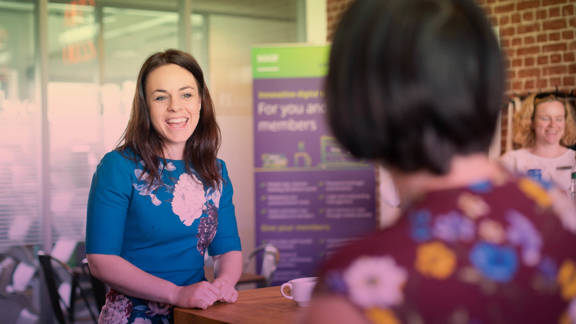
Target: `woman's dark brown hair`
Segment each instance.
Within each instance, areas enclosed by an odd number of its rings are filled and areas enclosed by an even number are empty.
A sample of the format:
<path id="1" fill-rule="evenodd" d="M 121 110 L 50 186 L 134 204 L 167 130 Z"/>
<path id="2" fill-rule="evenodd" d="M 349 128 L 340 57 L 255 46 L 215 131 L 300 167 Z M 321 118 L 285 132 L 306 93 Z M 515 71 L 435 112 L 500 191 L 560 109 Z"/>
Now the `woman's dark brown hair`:
<path id="1" fill-rule="evenodd" d="M 216 156 L 220 145 L 221 134 L 215 118 L 214 106 L 201 69 L 194 57 L 187 53 L 172 48 L 163 52 L 158 52 L 150 56 L 144 63 L 138 75 L 137 85 L 132 107 L 130 119 L 117 149 L 125 153 L 127 149 L 131 150 L 144 161 L 144 171 L 149 174 L 148 180 L 152 183 L 156 181 L 162 182 L 159 167 L 161 159 L 165 159 L 163 152 L 163 141 L 161 137 L 152 125 L 149 109 L 147 103 L 145 90 L 148 75 L 158 67 L 169 64 L 175 64 L 189 71 L 197 81 L 201 98 L 201 108 L 199 121 L 191 137 L 187 140 L 183 156 L 186 168 L 190 172 L 193 168 L 205 184 L 215 187 L 219 185 L 221 178 Z"/>

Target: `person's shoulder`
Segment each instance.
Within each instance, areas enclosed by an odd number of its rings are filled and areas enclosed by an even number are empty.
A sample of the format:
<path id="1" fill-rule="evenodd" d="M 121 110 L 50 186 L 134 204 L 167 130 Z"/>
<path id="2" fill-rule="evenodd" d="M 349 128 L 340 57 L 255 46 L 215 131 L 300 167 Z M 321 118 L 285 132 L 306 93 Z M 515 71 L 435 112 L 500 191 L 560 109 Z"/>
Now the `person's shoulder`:
<path id="1" fill-rule="evenodd" d="M 514 170 L 518 167 L 517 164 L 527 160 L 532 160 L 531 156 L 532 156 L 528 149 L 524 148 L 519 148 L 521 149 L 512 150 L 505 153 L 499 158 L 499 161 L 504 164 L 507 168 Z"/>
<path id="2" fill-rule="evenodd" d="M 102 158 L 99 164 L 99 168 L 106 167 L 115 167 L 128 166 L 133 167 L 137 162 L 139 160 L 138 157 L 132 150 L 128 149 L 120 150 L 122 149 L 114 149 L 114 150 L 107 152 Z"/>
<path id="3" fill-rule="evenodd" d="M 227 165 L 225 161 L 223 159 L 217 158 L 216 160 L 218 168 L 219 168 L 221 175 L 225 176 L 226 175 L 228 174 Z"/>
<path id="4" fill-rule="evenodd" d="M 501 156 L 501 158 L 516 157 L 528 155 L 531 153 L 525 148 L 519 148 L 521 149 L 517 149 L 508 151 Z"/>
<path id="5" fill-rule="evenodd" d="M 563 228 L 564 229 L 572 234 L 576 234 L 576 206 L 568 194 L 556 187 L 553 187 L 548 190 L 548 194 L 550 198 L 551 209 L 558 218 Z"/>
<path id="6" fill-rule="evenodd" d="M 562 229 L 574 234 L 576 231 L 576 206 L 567 193 L 558 187 L 555 183 L 542 179 L 538 180 L 525 175 L 513 175 L 508 184 L 513 187 L 526 199 L 531 203 L 520 202 L 525 207 L 533 206 L 533 212 L 529 213 L 537 223 L 541 222 L 544 215 L 555 217 L 560 221 Z M 550 218 L 547 218 L 547 226 L 551 228 Z M 520 199 L 514 199 L 513 205 L 519 203 Z"/>
<path id="7" fill-rule="evenodd" d="M 216 161 L 219 166 L 220 167 L 224 167 L 226 166 L 226 162 L 222 159 L 221 158 L 217 158 Z"/>
<path id="8" fill-rule="evenodd" d="M 125 161 L 130 160 L 134 160 L 136 159 L 136 155 L 131 150 L 127 149 L 122 150 L 120 149 L 115 149 L 113 150 L 108 152 L 102 157 L 102 161 L 109 162 L 114 162 L 116 163 Z"/>

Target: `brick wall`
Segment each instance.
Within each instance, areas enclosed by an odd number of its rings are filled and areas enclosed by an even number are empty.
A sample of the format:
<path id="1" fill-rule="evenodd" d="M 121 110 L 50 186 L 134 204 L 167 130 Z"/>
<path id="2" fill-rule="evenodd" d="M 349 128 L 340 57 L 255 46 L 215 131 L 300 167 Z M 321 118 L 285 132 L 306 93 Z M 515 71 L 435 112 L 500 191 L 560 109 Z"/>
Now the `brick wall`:
<path id="1" fill-rule="evenodd" d="M 525 94 L 541 90 L 552 90 L 556 88 L 563 90 L 573 90 L 576 86 L 576 0 L 476 0 L 489 16 L 494 26 L 498 27 L 502 47 L 506 53 L 508 64 L 508 95 Z M 341 15 L 353 0 L 327 0 L 328 40 L 330 40 L 336 25 Z"/>
<path id="2" fill-rule="evenodd" d="M 498 26 L 502 47 L 506 52 L 508 63 L 508 94 L 524 94 L 541 90 L 552 90 L 556 88 L 564 90 L 572 90 L 576 85 L 576 61 L 575 57 L 576 49 L 576 0 L 534 0 L 514 1 L 478 0 L 479 4 L 483 7 L 492 20 L 493 25 Z"/>

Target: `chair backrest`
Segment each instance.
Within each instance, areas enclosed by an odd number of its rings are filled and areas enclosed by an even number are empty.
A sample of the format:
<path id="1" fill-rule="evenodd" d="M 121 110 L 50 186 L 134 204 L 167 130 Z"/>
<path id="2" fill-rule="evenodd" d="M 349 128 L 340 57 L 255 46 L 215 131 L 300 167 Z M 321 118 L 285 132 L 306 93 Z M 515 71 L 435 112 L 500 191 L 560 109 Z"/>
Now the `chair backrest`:
<path id="1" fill-rule="evenodd" d="M 94 295 L 94 298 L 97 304 L 98 312 L 100 312 L 105 303 L 106 299 L 107 288 L 105 284 L 97 278 L 91 274 L 88 262 L 85 257 L 82 261 L 82 269 L 85 276 L 89 277 Z"/>
<path id="2" fill-rule="evenodd" d="M 75 305 L 77 297 L 81 297 L 94 323 L 98 323 L 98 317 L 88 299 L 87 293 L 81 283 L 84 273 L 80 268 L 70 268 L 67 264 L 52 256 L 42 251 L 38 251 L 37 255 L 42 271 L 45 283 L 54 315 L 60 324 L 71 324 L 75 322 Z M 79 296 L 75 293 L 80 292 Z"/>
<path id="3" fill-rule="evenodd" d="M 58 288 L 60 279 L 58 278 L 52 263 L 55 262 L 59 262 L 58 260 L 45 253 L 42 251 L 38 251 L 38 258 L 41 268 L 45 284 L 49 295 L 50 301 L 54 315 L 60 324 L 69 324 L 65 316 L 65 310 L 63 310 L 61 304 L 65 300 L 59 295 Z"/>
<path id="4" fill-rule="evenodd" d="M 256 265 L 257 270 L 260 274 L 266 278 L 266 285 L 269 286 L 272 280 L 273 275 L 276 270 L 280 255 L 279 254 L 279 250 L 273 245 L 268 243 L 264 243 L 257 247 L 249 254 L 246 262 L 244 265 L 244 271 L 249 265 L 253 259 L 261 260 L 261 263 Z"/>

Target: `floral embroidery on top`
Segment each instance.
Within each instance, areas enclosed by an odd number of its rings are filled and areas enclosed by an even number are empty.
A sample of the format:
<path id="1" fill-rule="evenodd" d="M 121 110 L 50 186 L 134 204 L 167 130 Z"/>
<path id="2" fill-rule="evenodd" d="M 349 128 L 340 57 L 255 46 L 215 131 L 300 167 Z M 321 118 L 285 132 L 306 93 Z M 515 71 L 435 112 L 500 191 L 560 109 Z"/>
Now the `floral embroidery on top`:
<path id="1" fill-rule="evenodd" d="M 498 282 L 506 282 L 512 279 L 518 267 L 517 257 L 513 248 L 505 246 L 501 246 L 485 242 L 479 242 L 474 247 L 470 253 L 470 260 L 475 267 L 485 276 L 488 278 Z"/>
<path id="2" fill-rule="evenodd" d="M 207 204 L 207 211 L 208 217 L 202 217 L 198 226 L 198 232 L 197 236 L 198 238 L 197 249 L 201 255 L 204 255 L 206 249 L 212 241 L 215 236 L 217 230 L 218 224 L 218 216 L 217 207 L 211 204 Z"/>
<path id="3" fill-rule="evenodd" d="M 435 236 L 449 242 L 452 242 L 460 240 L 465 241 L 469 241 L 473 239 L 475 235 L 475 224 L 469 219 L 462 216 L 457 212 L 452 212 L 438 217 L 434 225 L 433 232 Z"/>
<path id="4" fill-rule="evenodd" d="M 440 242 L 433 242 L 420 245 L 417 250 L 417 254 L 415 264 L 416 269 L 421 273 L 426 276 L 438 279 L 445 279 L 453 273 L 456 265 L 456 256 L 446 245 Z"/>
<path id="5" fill-rule="evenodd" d="M 171 310 L 172 310 L 172 306 L 169 304 L 160 303 L 156 302 L 149 301 L 147 304 L 149 309 L 147 312 L 147 315 L 152 317 L 158 315 L 162 315 L 164 316 L 169 315 Z"/>
<path id="6" fill-rule="evenodd" d="M 491 191 L 493 188 L 493 184 L 489 181 L 480 181 L 470 185 L 469 188 L 471 190 L 478 193 L 485 193 Z"/>
<path id="7" fill-rule="evenodd" d="M 178 215 L 183 224 L 187 226 L 191 226 L 195 219 L 200 218 L 204 209 L 205 200 L 203 184 L 194 176 L 183 172 L 180 176 L 175 186 L 172 203 L 172 209 L 174 214 Z"/>
<path id="8" fill-rule="evenodd" d="M 169 187 L 162 184 L 160 180 L 154 179 L 151 185 L 149 180 L 150 176 L 148 172 L 146 172 L 142 169 L 134 169 L 134 174 L 139 181 L 132 186 L 138 191 L 140 195 L 145 196 L 150 196 L 151 201 L 155 206 L 159 206 L 162 203 L 160 199 L 158 199 L 155 193 L 160 187 Z M 170 171 L 176 170 L 175 166 L 172 162 L 168 162 L 164 167 L 164 162 L 160 162 L 158 169 L 161 175 L 163 170 Z M 140 159 L 139 165 L 143 166 L 144 162 Z"/>
<path id="9" fill-rule="evenodd" d="M 539 271 L 544 277 L 545 278 L 549 280 L 556 280 L 556 276 L 558 271 L 558 267 L 557 265 L 552 258 L 548 257 L 544 257 L 538 265 L 538 269 Z"/>
<path id="10" fill-rule="evenodd" d="M 576 321 L 576 299 L 573 299 L 570 303 L 568 308 L 567 315 L 570 320 L 570 323 L 575 323 Z"/>
<path id="11" fill-rule="evenodd" d="M 174 171 L 176 170 L 176 166 L 172 163 L 174 162 L 168 162 L 166 165 L 165 169 L 168 171 Z M 162 162 L 161 165 L 162 167 Z"/>
<path id="12" fill-rule="evenodd" d="M 154 181 L 150 185 L 148 180 L 150 176 L 149 173 L 145 172 L 141 169 L 136 169 L 133 171 L 139 182 L 132 185 L 138 191 L 140 195 L 145 196 L 150 196 L 151 202 L 156 206 L 161 205 L 161 201 L 157 198 L 154 192 L 163 185 L 156 179 L 152 180 Z"/>
<path id="13" fill-rule="evenodd" d="M 129 317 L 132 312 L 133 306 L 132 302 L 125 295 L 119 294 L 112 290 L 108 294 L 106 303 L 102 309 L 100 316 L 99 323 L 107 323 L 124 324 L 128 323 Z"/>
<path id="14" fill-rule="evenodd" d="M 527 177 L 499 183 L 486 181 L 464 188 L 442 191 L 417 200 L 402 213 L 395 227 L 377 232 L 370 238 L 343 249 L 339 262 L 329 263 L 321 272 L 321 290 L 346 297 L 361 310 L 368 321 L 374 323 L 427 322 L 429 318 L 439 323 L 489 323 L 497 319 L 512 323 L 524 323 L 534 321 L 549 323 L 576 323 L 576 259 L 573 247 L 576 243 L 576 237 L 570 232 L 576 228 L 572 201 L 565 197 L 565 217 L 554 218 L 562 215 L 558 208 L 557 191 L 549 190 Z M 434 309 L 439 288 L 441 293 L 449 297 L 450 306 L 442 299 L 442 307 Z M 478 297 L 494 300 L 494 304 L 478 305 Z M 537 300 L 547 307 L 529 307 Z M 362 250 L 371 251 L 369 258 L 357 252 Z M 389 268 L 401 269 L 391 276 Z M 387 260 L 381 264 L 365 260 Z M 477 312 L 482 307 L 485 313 Z"/>
<path id="15" fill-rule="evenodd" d="M 425 210 L 420 210 L 408 215 L 411 223 L 411 237 L 416 241 L 421 242 L 426 241 L 432 238 L 431 230 L 430 225 L 431 220 L 431 216 L 429 212 Z"/>
<path id="16" fill-rule="evenodd" d="M 168 324 L 172 322 L 172 310 L 173 306 L 128 296 L 111 289 L 107 294 L 106 303 L 101 312 L 99 323 L 114 324 Z"/>
<path id="17" fill-rule="evenodd" d="M 179 217 L 180 221 L 186 226 L 191 226 L 197 218 L 199 219 L 197 239 L 198 237 L 197 250 L 203 255 L 205 250 L 212 241 L 215 236 L 218 225 L 218 209 L 222 192 L 221 194 L 221 189 L 209 187 L 205 189 L 204 185 L 194 173 L 181 173 L 174 186 L 162 183 L 158 180 L 154 180 L 151 186 L 149 183 L 149 174 L 141 169 L 135 169 L 134 172 L 139 182 L 133 185 L 140 195 L 145 196 L 149 196 L 153 205 L 158 206 L 163 203 L 156 195 L 158 189 L 165 188 L 167 192 L 172 193 L 173 196 L 171 200 L 172 212 Z M 165 165 L 160 161 L 159 170 L 161 174 L 164 171 L 176 171 L 177 169 L 173 162 L 169 161 Z M 140 165 L 143 165 L 143 161 L 140 161 Z"/>
<path id="18" fill-rule="evenodd" d="M 458 200 L 458 204 L 459 208 L 463 211 L 465 215 L 473 219 L 478 218 L 489 213 L 490 209 L 489 205 L 479 196 L 476 196 L 472 194 L 466 192 L 461 194 Z"/>
<path id="19" fill-rule="evenodd" d="M 545 189 L 532 179 L 527 178 L 519 179 L 519 187 L 527 196 L 531 198 L 540 206 L 544 208 L 552 206 L 552 201 Z"/>
<path id="20" fill-rule="evenodd" d="M 219 207 L 219 204 L 221 196 L 221 191 L 217 189 L 211 187 L 209 188 L 208 188 L 206 196 L 207 198 L 207 202 L 209 202 L 211 201 L 213 205 L 217 208 Z"/>
<path id="21" fill-rule="evenodd" d="M 206 196 L 205 210 L 204 211 L 207 215 L 207 217 L 202 217 L 199 224 L 198 229 L 198 239 L 197 248 L 201 255 L 204 255 L 205 250 L 215 237 L 217 231 L 218 225 L 218 209 L 220 201 L 221 195 L 221 190 L 210 187 L 207 191 Z"/>
<path id="22" fill-rule="evenodd" d="M 505 238 L 505 231 L 503 227 L 500 223 L 490 219 L 483 219 L 478 226 L 478 231 L 479 237 L 488 242 L 495 244 L 500 244 L 504 242 Z"/>
<path id="23" fill-rule="evenodd" d="M 567 300 L 576 297 L 576 263 L 572 260 L 565 260 L 562 264 L 558 272 L 557 277 L 557 281 L 560 286 L 563 297 Z"/>
<path id="24" fill-rule="evenodd" d="M 375 308 L 371 308 L 367 310 L 366 311 L 366 315 L 373 323 L 378 324 L 399 324 L 401 323 L 396 317 L 393 312 L 388 309 Z"/>
<path id="25" fill-rule="evenodd" d="M 541 255 L 542 239 L 539 233 L 531 222 L 524 216 L 514 210 L 508 211 L 507 219 L 510 224 L 507 234 L 508 241 L 522 248 L 522 259 L 526 265 L 533 266 L 540 262 Z"/>
<path id="26" fill-rule="evenodd" d="M 377 307 L 387 307 L 399 304 L 403 301 L 402 287 L 407 278 L 407 273 L 403 268 L 397 265 L 394 259 L 388 256 L 376 257 L 368 257 L 364 256 L 359 258 L 344 272 L 343 276 L 344 280 L 349 288 L 350 297 L 355 303 L 364 308 Z"/>

